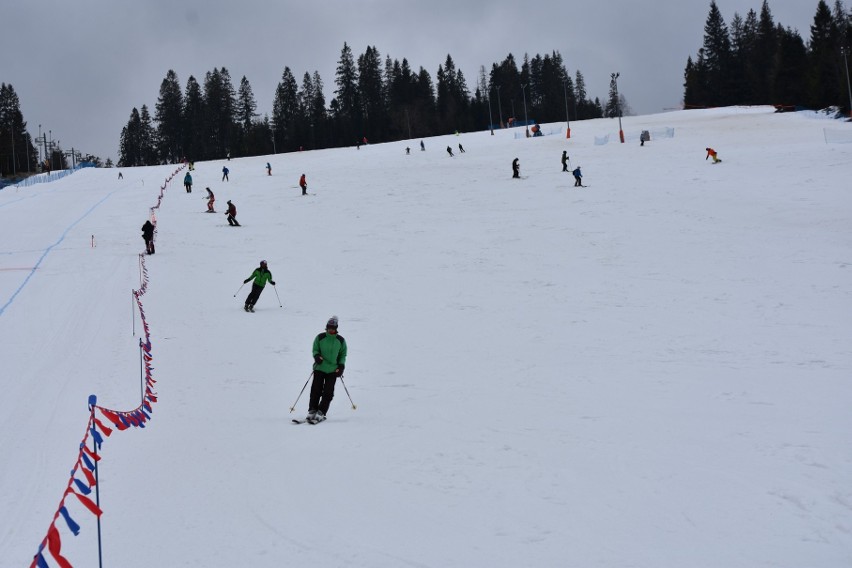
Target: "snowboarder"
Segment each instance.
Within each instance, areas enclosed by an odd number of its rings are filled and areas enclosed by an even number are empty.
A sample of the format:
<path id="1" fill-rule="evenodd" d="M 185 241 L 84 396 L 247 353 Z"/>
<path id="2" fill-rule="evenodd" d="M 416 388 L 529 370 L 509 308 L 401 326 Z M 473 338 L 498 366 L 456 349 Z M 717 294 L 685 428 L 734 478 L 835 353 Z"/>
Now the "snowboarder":
<path id="1" fill-rule="evenodd" d="M 154 241 L 154 234 L 155 226 L 150 220 L 146 220 L 145 224 L 141 228 L 142 232 L 142 236 L 146 246 L 146 253 L 150 255 L 155 253 Z"/>
<path id="2" fill-rule="evenodd" d="M 228 206 L 227 210 L 225 214 L 227 218 L 229 225 L 234 226 L 241 226 L 235 219 L 237 212 L 235 205 L 229 200 L 227 202 Z"/>
<path id="3" fill-rule="evenodd" d="M 520 178 L 519 171 L 519 160 L 517 157 L 512 161 L 513 178 Z"/>
<path id="4" fill-rule="evenodd" d="M 302 190 L 302 196 L 307 195 L 307 188 L 306 177 L 304 173 L 300 176 L 299 184 Z"/>
<path id="5" fill-rule="evenodd" d="M 269 176 L 271 176 L 271 166 L 269 162 L 267 162 L 266 167 L 268 175 Z"/>
<path id="6" fill-rule="evenodd" d="M 713 149 L 709 147 L 707 149 L 706 147 L 707 155 L 705 158 L 705 162 L 708 158 L 712 157 L 714 165 L 716 163 L 722 162 L 720 161 L 722 160 L 718 158 L 717 153 L 714 149 Z"/>
<path id="7" fill-rule="evenodd" d="M 563 173 L 568 171 L 568 164 L 569 158 L 567 154 L 567 151 L 563 150 L 562 157 L 561 156 L 562 169 Z"/>
<path id="8" fill-rule="evenodd" d="M 575 183 L 574 186 L 577 187 L 583 187 L 582 182 L 582 173 L 580 167 L 578 166 L 572 172 L 575 179 Z"/>
<path id="9" fill-rule="evenodd" d="M 447 146 L 446 150 L 450 157 L 454 157 L 454 155 L 450 146 Z"/>
<path id="10" fill-rule="evenodd" d="M 184 178 L 184 185 L 187 193 L 191 193 L 192 185 L 192 178 L 189 172 L 187 172 Z"/>
<path id="11" fill-rule="evenodd" d="M 338 316 L 331 316 L 326 325 L 326 331 L 317 335 L 313 342 L 312 353 L 314 359 L 313 372 L 313 381 L 311 387 L 308 413 L 306 420 L 311 423 L 316 423 L 325 420 L 333 397 L 336 379 L 343 375 L 347 353 L 347 345 L 345 339 L 338 334 Z"/>
<path id="12" fill-rule="evenodd" d="M 244 310 L 248 312 L 254 312 L 254 306 L 268 281 L 271 285 L 276 286 L 271 274 L 268 269 L 266 260 L 261 260 L 258 268 L 254 270 L 250 277 L 244 280 L 244 284 L 253 279 L 252 289 L 246 299 L 245 303 Z"/>
<path id="13" fill-rule="evenodd" d="M 229 181 L 228 174 L 229 174 L 229 170 L 227 167 L 223 166 L 222 170 L 223 174 L 222 181 Z"/>
<path id="14" fill-rule="evenodd" d="M 215 197 L 212 191 L 209 187 L 206 187 L 208 204 L 207 205 L 207 212 L 215 213 L 214 207 Z"/>

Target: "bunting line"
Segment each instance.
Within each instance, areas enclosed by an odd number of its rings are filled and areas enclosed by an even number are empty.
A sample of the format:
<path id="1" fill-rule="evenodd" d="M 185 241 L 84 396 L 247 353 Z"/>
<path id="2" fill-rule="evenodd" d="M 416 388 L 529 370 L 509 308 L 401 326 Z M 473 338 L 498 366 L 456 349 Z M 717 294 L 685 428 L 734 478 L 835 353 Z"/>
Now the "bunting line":
<path id="1" fill-rule="evenodd" d="M 89 496 L 96 486 L 95 470 L 102 457 L 99 452 L 105 439 L 111 436 L 114 431 L 123 431 L 132 428 L 145 428 L 153 413 L 153 406 L 158 400 L 154 387 L 156 381 L 153 376 L 153 358 L 150 330 L 141 299 L 147 291 L 149 279 L 144 257 L 140 254 L 142 269 L 142 282 L 139 290 L 132 290 L 141 320 L 144 340 L 139 342 L 144 364 L 144 394 L 140 405 L 134 409 L 122 411 L 97 405 L 95 395 L 90 396 L 89 416 L 85 433 L 80 444 L 77 458 L 56 511 L 44 537 L 41 541 L 30 565 L 31 568 L 49 568 L 48 557 L 62 568 L 73 568 L 72 563 L 61 554 L 62 542 L 57 521 L 62 517 L 65 527 L 74 536 L 80 535 L 81 527 L 74 519 L 69 508 L 75 501 L 65 502 L 70 495 L 76 497 L 76 503 L 98 518 L 104 513 Z M 155 205 L 149 209 L 152 222 L 156 226 L 156 212 L 160 207 L 169 184 L 188 164 L 184 163 L 168 176 L 160 189 Z M 90 440 L 96 449 L 90 449 Z"/>

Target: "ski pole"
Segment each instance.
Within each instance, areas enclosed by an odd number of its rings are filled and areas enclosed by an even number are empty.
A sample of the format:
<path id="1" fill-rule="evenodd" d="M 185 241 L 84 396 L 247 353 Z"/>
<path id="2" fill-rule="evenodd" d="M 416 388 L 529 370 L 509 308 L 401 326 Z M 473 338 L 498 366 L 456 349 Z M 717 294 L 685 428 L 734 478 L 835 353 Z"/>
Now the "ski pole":
<path id="1" fill-rule="evenodd" d="M 343 382 L 343 377 L 342 375 L 338 378 L 340 378 L 341 382 L 343 385 L 346 393 L 349 398 L 350 402 L 352 405 L 352 409 L 354 410 L 357 408 L 352 399 L 347 387 L 346 386 L 344 380 Z"/>
<path id="2" fill-rule="evenodd" d="M 273 284 L 273 288 L 278 299 L 279 303 L 279 307 L 282 307 L 283 309 L 283 305 L 281 302 L 280 297 L 278 294 L 277 289 Z"/>
<path id="3" fill-rule="evenodd" d="M 303 393 L 308 383 L 315 373 L 312 371 L 305 383 L 296 400 L 293 404 L 289 409 L 291 413 L 294 411 L 295 407 Z"/>
<path id="4" fill-rule="evenodd" d="M 238 292 L 239 294 L 239 292 L 245 284 L 245 282 L 244 282 L 237 291 L 234 295 L 235 298 Z"/>

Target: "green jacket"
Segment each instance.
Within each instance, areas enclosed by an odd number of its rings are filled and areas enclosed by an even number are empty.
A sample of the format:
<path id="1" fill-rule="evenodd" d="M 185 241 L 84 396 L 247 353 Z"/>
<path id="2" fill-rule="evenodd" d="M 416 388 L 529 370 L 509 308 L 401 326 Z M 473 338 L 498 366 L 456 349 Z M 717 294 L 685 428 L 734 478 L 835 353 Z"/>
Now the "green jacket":
<path id="1" fill-rule="evenodd" d="M 326 373 L 332 373 L 345 366 L 347 351 L 347 346 L 344 338 L 338 334 L 332 335 L 322 331 L 314 340 L 312 349 L 312 353 L 315 359 L 319 355 L 323 360 L 313 366 L 314 370 Z"/>
<path id="2" fill-rule="evenodd" d="M 259 267 L 260 268 L 255 269 L 252 275 L 244 282 L 247 282 L 253 278 L 254 280 L 254 284 L 259 286 L 263 288 L 268 281 L 273 281 L 271 273 L 268 269 L 264 269 Z"/>

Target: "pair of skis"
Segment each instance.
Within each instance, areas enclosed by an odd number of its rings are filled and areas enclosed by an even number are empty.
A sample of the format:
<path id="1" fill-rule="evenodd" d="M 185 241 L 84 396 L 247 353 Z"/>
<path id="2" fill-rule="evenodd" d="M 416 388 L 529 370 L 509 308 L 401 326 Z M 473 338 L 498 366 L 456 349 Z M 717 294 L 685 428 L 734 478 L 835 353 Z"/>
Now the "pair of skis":
<path id="1" fill-rule="evenodd" d="M 321 420 L 317 420 L 301 419 L 303 420 L 296 419 L 292 419 L 292 423 L 295 424 L 302 424 L 306 423 L 308 424 L 315 425 L 326 420 L 326 419 Z"/>

